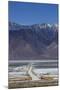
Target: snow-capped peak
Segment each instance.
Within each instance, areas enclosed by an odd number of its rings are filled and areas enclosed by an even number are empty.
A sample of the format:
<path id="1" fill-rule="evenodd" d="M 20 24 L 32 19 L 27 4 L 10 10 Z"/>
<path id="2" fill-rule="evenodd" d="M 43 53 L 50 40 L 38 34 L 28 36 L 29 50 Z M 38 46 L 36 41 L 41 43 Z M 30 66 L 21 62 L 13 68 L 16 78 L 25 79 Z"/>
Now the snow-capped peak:
<path id="1" fill-rule="evenodd" d="M 19 30 L 24 28 L 25 29 L 32 29 L 32 27 L 36 29 L 34 30 L 38 30 L 37 31 L 41 29 L 45 29 L 45 30 L 49 29 L 58 30 L 58 25 L 56 24 L 50 24 L 44 23 L 40 24 L 36 24 L 28 26 L 24 25 L 20 25 L 15 23 L 9 22 L 9 30 Z"/>
<path id="2" fill-rule="evenodd" d="M 51 28 L 51 24 L 47 24 L 48 27 Z"/>
<path id="3" fill-rule="evenodd" d="M 58 25 L 57 24 L 53 24 L 52 27 L 54 30 L 58 30 Z"/>

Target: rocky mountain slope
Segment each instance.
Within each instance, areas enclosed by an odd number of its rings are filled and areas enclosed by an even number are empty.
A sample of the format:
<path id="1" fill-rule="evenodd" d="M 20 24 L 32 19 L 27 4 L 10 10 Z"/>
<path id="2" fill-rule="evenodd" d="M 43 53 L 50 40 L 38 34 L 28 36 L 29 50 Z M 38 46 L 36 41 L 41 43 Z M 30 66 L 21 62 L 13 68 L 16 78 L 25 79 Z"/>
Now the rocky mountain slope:
<path id="1" fill-rule="evenodd" d="M 15 23 L 9 22 L 9 60 L 28 60 L 32 59 L 30 60 L 34 59 L 32 60 L 39 59 L 37 60 L 44 59 L 58 59 L 58 25 L 56 24 L 52 25 L 44 23 L 42 24 L 36 24 L 28 26 L 20 25 Z"/>

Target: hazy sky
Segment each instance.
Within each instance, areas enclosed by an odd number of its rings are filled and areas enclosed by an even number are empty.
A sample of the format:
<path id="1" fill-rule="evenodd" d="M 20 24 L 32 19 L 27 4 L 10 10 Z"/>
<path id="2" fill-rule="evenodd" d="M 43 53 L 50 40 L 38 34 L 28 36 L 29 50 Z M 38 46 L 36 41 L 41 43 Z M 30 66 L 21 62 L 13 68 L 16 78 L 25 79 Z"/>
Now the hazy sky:
<path id="1" fill-rule="evenodd" d="M 9 1 L 9 5 L 8 3 L 9 7 L 9 21 L 15 22 L 21 24 L 29 25 L 34 24 L 47 23 L 53 24 L 58 22 L 58 5 L 56 4 L 44 4 L 38 3 L 40 4 L 32 3 L 26 3 L 13 1 Z"/>

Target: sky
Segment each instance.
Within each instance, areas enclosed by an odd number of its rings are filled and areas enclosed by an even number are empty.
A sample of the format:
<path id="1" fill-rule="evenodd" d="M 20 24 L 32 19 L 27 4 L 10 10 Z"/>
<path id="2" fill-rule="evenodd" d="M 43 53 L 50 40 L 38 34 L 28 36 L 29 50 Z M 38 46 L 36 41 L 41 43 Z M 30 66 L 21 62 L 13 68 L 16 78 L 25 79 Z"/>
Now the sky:
<path id="1" fill-rule="evenodd" d="M 8 13 L 9 21 L 11 21 L 19 24 L 26 25 L 39 24 L 44 23 L 57 24 L 58 22 L 58 5 L 56 4 L 50 4 L 36 3 L 31 3 L 23 2 L 9 1 L 8 4 Z"/>

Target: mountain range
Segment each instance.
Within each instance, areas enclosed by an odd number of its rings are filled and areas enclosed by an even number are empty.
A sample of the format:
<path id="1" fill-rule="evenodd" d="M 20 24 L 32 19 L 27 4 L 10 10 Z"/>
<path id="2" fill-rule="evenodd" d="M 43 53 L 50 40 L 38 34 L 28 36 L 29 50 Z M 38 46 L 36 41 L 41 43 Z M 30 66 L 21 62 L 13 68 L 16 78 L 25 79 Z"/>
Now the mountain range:
<path id="1" fill-rule="evenodd" d="M 52 59 L 50 60 L 55 59 L 53 60 L 58 59 L 58 25 L 56 24 L 52 24 L 54 25 L 44 23 L 40 24 L 28 25 L 22 25 L 11 22 L 9 22 L 9 60 L 38 60 L 43 59 L 41 60 L 46 59 Z"/>

